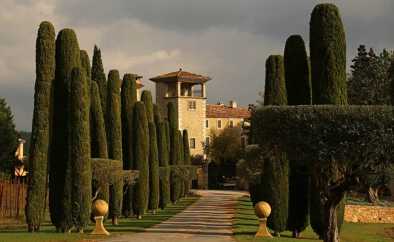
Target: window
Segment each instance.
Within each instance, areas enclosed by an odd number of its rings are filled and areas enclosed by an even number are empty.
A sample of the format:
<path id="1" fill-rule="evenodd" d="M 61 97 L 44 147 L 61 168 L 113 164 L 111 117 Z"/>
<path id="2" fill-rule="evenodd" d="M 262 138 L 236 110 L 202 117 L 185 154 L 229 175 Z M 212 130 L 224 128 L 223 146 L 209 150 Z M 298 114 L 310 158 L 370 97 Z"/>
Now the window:
<path id="1" fill-rule="evenodd" d="M 190 147 L 191 149 L 195 149 L 195 138 L 190 138 Z"/>
<path id="2" fill-rule="evenodd" d="M 209 128 L 209 120 L 206 120 L 205 124 L 207 124 L 205 126 L 207 127 L 205 128 Z"/>
<path id="3" fill-rule="evenodd" d="M 222 128 L 222 124 L 221 120 L 218 120 L 217 123 L 217 128 L 220 129 Z"/>
<path id="4" fill-rule="evenodd" d="M 196 110 L 196 101 L 188 101 L 188 110 Z"/>
<path id="5" fill-rule="evenodd" d="M 229 125 L 230 128 L 233 128 L 234 127 L 234 123 L 233 120 L 230 120 Z"/>

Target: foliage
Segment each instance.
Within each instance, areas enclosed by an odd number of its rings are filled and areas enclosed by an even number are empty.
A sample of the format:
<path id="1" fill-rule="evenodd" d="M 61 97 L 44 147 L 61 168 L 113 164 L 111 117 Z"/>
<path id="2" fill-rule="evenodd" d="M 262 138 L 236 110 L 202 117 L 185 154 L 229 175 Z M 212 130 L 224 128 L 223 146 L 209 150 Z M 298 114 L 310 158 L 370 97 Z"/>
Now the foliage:
<path id="1" fill-rule="evenodd" d="M 73 68 L 71 75 L 70 111 L 70 160 L 72 171 L 72 199 L 71 197 L 73 223 L 77 231 L 82 231 L 89 224 L 91 209 L 92 179 L 90 145 L 89 114 L 90 108 L 90 85 L 85 75 L 85 71 L 78 68 Z"/>
<path id="2" fill-rule="evenodd" d="M 69 120 L 70 106 L 69 108 L 70 84 L 70 78 L 72 69 L 76 67 L 80 67 L 80 53 L 78 41 L 75 32 L 71 29 L 63 29 L 58 34 L 56 42 L 55 60 L 56 58 L 55 79 L 53 85 L 53 102 L 52 139 L 50 146 L 49 183 L 49 207 L 51 216 L 51 220 L 57 229 L 64 231 L 68 231 L 72 227 L 71 209 L 72 211 L 71 202 L 71 166 L 69 156 L 70 140 L 69 135 L 70 131 Z"/>
<path id="3" fill-rule="evenodd" d="M 92 62 L 91 77 L 92 81 L 93 81 L 97 82 L 99 89 L 100 96 L 102 108 L 103 111 L 107 110 L 107 85 L 106 74 L 105 76 L 101 55 L 101 51 L 95 44 L 94 49 L 93 58 Z M 104 112 L 104 118 L 106 121 L 106 113 Z"/>
<path id="4" fill-rule="evenodd" d="M 284 57 L 285 67 L 286 87 L 289 105 L 310 105 L 312 100 L 310 73 L 310 67 L 304 41 L 300 35 L 293 35 L 288 38 L 286 44 Z M 289 164 L 290 168 L 289 175 L 289 197 L 288 220 L 287 225 L 288 229 L 293 230 L 293 237 L 299 237 L 300 233 L 305 230 L 309 223 L 309 192 L 310 180 L 308 168 L 304 166 L 297 166 L 294 162 L 290 161 Z"/>
<path id="5" fill-rule="evenodd" d="M 183 130 L 183 152 L 184 158 L 183 160 L 185 165 L 191 165 L 191 160 L 189 142 L 188 132 L 187 130 Z M 185 194 L 188 194 L 191 187 L 191 180 L 186 180 L 184 185 L 185 187 Z"/>
<path id="6" fill-rule="evenodd" d="M 167 106 L 168 112 L 167 110 L 169 125 L 170 147 L 170 165 L 178 165 L 179 159 L 179 151 L 180 145 L 179 147 L 178 125 L 178 117 L 177 110 L 174 102 L 169 102 Z M 172 179 L 175 177 L 172 173 L 171 176 L 170 181 L 171 185 L 171 189 L 170 187 L 171 195 L 171 200 L 174 204 L 175 203 L 179 197 L 179 195 L 181 191 L 181 184 L 176 179 Z"/>
<path id="7" fill-rule="evenodd" d="M 313 161 L 308 164 L 314 177 L 324 210 L 325 225 L 333 222 L 327 214 L 333 215 L 331 209 L 336 209 L 348 190 L 360 185 L 358 182 L 370 174 L 378 173 L 389 168 L 392 164 L 391 158 L 394 154 L 394 134 L 392 128 L 394 123 L 392 106 L 300 106 L 298 107 L 265 108 L 257 111 L 255 120 L 260 120 L 257 124 L 259 128 L 258 136 L 260 145 L 268 150 L 266 152 L 278 150 L 285 151 L 292 161 Z M 328 228 L 324 226 L 324 232 L 328 233 Z"/>
<path id="8" fill-rule="evenodd" d="M 392 53 L 390 53 L 385 49 L 380 53 L 375 55 L 375 51 L 371 48 L 368 52 L 365 45 L 359 45 L 357 56 L 352 60 L 353 64 L 351 66 L 351 75 L 348 81 L 348 92 L 349 104 L 356 105 L 391 105 L 391 97 L 390 88 L 391 84 L 389 74 L 390 65 L 393 58 Z"/>
<path id="9" fill-rule="evenodd" d="M 283 57 L 276 55 L 270 55 L 266 62 L 266 75 L 265 86 L 264 101 L 264 105 L 287 105 L 287 98 L 286 89 L 284 68 Z"/>
<path id="10" fill-rule="evenodd" d="M 311 104 L 312 96 L 311 90 L 310 69 L 309 63 L 304 41 L 300 35 L 292 35 L 287 39 L 285 48 L 284 53 L 284 58 L 285 76 L 287 95 L 288 105 L 307 105 Z"/>
<path id="11" fill-rule="evenodd" d="M 133 112 L 134 106 L 137 101 L 137 92 L 136 75 L 130 74 L 124 74 L 121 92 L 121 107 L 122 131 L 123 165 L 123 169 L 128 170 L 132 169 L 134 167 L 133 150 L 134 146 L 133 131 Z M 123 209 L 122 213 L 127 217 L 133 214 L 133 186 L 126 186 L 125 191 L 123 205 Z"/>
<path id="12" fill-rule="evenodd" d="M 159 163 L 161 168 L 165 168 L 165 170 L 161 180 L 160 181 L 160 206 L 163 210 L 166 206 L 171 203 L 170 182 L 169 157 L 168 142 L 166 131 L 166 127 L 168 126 L 168 121 L 164 121 L 160 123 L 159 122 L 158 143 L 159 159 Z"/>
<path id="13" fill-rule="evenodd" d="M 344 28 L 338 8 L 333 4 L 318 4 L 314 9 L 311 16 L 310 25 L 310 51 L 311 59 L 313 104 L 337 104 L 342 105 L 347 103 L 346 72 L 346 38 Z"/>
<path id="14" fill-rule="evenodd" d="M 153 104 L 151 92 L 147 90 L 143 90 L 142 94 L 141 95 L 141 101 L 145 104 L 148 121 L 149 122 L 154 122 L 154 115 Z"/>
<path id="15" fill-rule="evenodd" d="M 140 174 L 138 182 L 136 186 L 135 199 L 133 204 L 135 207 L 135 211 L 138 216 L 143 216 L 148 207 L 149 185 L 149 131 L 147 115 L 144 103 L 142 102 L 137 102 L 134 107 L 133 122 L 133 126 L 134 138 L 135 142 L 134 149 L 135 169 L 139 170 Z"/>
<path id="16" fill-rule="evenodd" d="M 106 129 L 107 127 L 108 150 L 108 157 L 111 159 L 119 160 L 123 161 L 122 146 L 122 138 L 121 115 L 121 99 L 120 94 L 121 82 L 118 70 L 111 70 L 108 75 L 108 84 L 107 107 L 107 122 Z M 109 214 L 115 221 L 116 224 L 116 219 L 121 213 L 122 208 L 123 190 L 123 182 L 120 181 L 111 185 L 110 190 L 110 199 Z"/>
<path id="17" fill-rule="evenodd" d="M 86 78 L 88 81 L 88 82 L 90 86 L 91 78 L 91 71 L 90 60 L 88 54 L 86 50 L 80 50 L 81 66 L 82 69 L 85 73 Z"/>
<path id="18" fill-rule="evenodd" d="M 42 198 L 46 196 L 48 172 L 48 157 L 50 138 L 50 134 L 51 114 L 50 116 L 52 83 L 55 76 L 55 31 L 53 25 L 49 22 L 41 22 L 36 41 L 36 79 L 35 88 L 34 109 L 31 140 L 30 154 L 29 161 L 30 159 L 27 201 L 26 212 L 26 219 L 29 232 L 38 231 L 43 220 L 44 214 L 45 203 Z M 2 139 L 7 136 L 1 135 Z"/>
<path id="19" fill-rule="evenodd" d="M 101 106 L 100 98 L 98 86 L 96 82 L 91 82 L 91 109 L 90 120 L 91 150 L 91 154 L 93 158 L 108 158 L 107 135 L 106 136 L 105 123 L 103 113 Z"/>
<path id="20" fill-rule="evenodd" d="M 241 140 L 241 134 L 242 130 L 238 127 L 232 128 L 228 127 L 218 134 L 214 132 L 212 132 L 211 140 L 210 144 L 208 148 L 208 155 L 210 159 L 219 165 L 228 162 L 234 162 L 239 160 L 242 151 Z"/>
<path id="21" fill-rule="evenodd" d="M 159 183 L 160 183 L 159 178 L 159 163 L 158 152 L 156 127 L 154 123 L 150 121 L 149 126 L 149 150 L 150 148 L 149 155 L 149 182 L 150 180 L 149 189 L 150 194 L 149 197 L 149 208 L 154 211 L 158 209 L 159 207 L 159 194 L 160 190 Z"/>

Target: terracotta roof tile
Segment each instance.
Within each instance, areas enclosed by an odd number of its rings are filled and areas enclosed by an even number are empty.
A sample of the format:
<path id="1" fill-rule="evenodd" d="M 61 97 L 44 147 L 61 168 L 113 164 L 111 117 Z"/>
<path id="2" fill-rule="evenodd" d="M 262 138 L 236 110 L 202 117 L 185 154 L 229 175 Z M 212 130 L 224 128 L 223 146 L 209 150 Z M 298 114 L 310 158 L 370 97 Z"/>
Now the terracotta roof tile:
<path id="1" fill-rule="evenodd" d="M 207 104 L 206 109 L 206 114 L 207 118 L 250 118 L 251 114 L 249 110 L 247 108 L 237 107 L 238 108 L 233 108 L 229 106 L 221 105 Z"/>
<path id="2" fill-rule="evenodd" d="M 211 78 L 209 77 L 196 74 L 190 72 L 184 71 L 181 68 L 180 70 L 175 72 L 171 72 L 166 74 L 160 75 L 149 79 L 155 82 L 161 81 L 165 81 L 167 82 L 172 81 L 176 81 L 195 82 L 205 82 L 211 80 Z"/>

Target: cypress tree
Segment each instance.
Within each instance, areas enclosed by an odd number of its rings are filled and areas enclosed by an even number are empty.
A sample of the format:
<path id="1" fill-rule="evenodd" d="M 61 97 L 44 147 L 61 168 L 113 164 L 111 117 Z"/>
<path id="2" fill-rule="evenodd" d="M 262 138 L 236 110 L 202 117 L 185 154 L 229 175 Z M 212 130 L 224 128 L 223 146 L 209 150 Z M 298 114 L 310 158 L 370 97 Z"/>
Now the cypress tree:
<path id="1" fill-rule="evenodd" d="M 161 121 L 161 116 L 159 106 L 156 104 L 153 105 L 154 120 L 155 126 L 156 124 L 157 131 L 157 133 L 159 129 L 159 125 Z"/>
<path id="2" fill-rule="evenodd" d="M 133 129 L 135 141 L 134 149 L 135 169 L 139 171 L 139 177 L 135 192 L 134 201 L 135 211 L 139 219 L 143 216 L 148 207 L 149 183 L 149 132 L 148 121 L 144 103 L 142 102 L 136 102 L 134 109 L 134 118 L 133 123 L 134 127 Z"/>
<path id="3" fill-rule="evenodd" d="M 85 73 L 86 78 L 88 81 L 88 83 L 90 83 L 91 77 L 91 69 L 90 60 L 88 54 L 86 50 L 80 50 L 81 66 L 82 69 Z"/>
<path id="4" fill-rule="evenodd" d="M 150 91 L 146 90 L 144 90 L 141 95 L 141 101 L 145 104 L 148 121 L 150 124 L 150 122 L 154 122 L 154 114 L 152 96 Z"/>
<path id="5" fill-rule="evenodd" d="M 85 70 L 81 70 L 80 68 L 73 68 L 71 76 L 70 111 L 70 160 L 72 171 L 72 197 L 71 201 L 72 207 L 72 216 L 74 225 L 79 232 L 83 232 L 83 229 L 88 225 L 90 217 L 91 209 L 92 178 L 90 144 L 89 116 L 90 106 L 90 96 L 89 83 L 85 76 Z"/>
<path id="6" fill-rule="evenodd" d="M 91 94 L 90 123 L 91 157 L 94 158 L 108 158 L 107 135 L 106 136 L 105 123 L 103 113 L 101 107 L 101 103 L 99 91 L 98 87 L 97 82 L 91 82 Z M 99 188 L 99 191 L 97 195 L 97 199 L 101 199 L 109 202 L 109 184 L 103 184 L 98 180 L 93 177 L 93 192 L 96 192 Z"/>
<path id="7" fill-rule="evenodd" d="M 68 123 L 70 110 L 69 105 L 70 82 L 71 72 L 73 68 L 80 67 L 80 53 L 79 46 L 75 32 L 70 29 L 63 29 L 58 34 L 56 41 L 56 58 L 55 78 L 53 90 L 53 108 L 52 139 L 50 147 L 49 197 L 49 207 L 52 222 L 58 230 L 67 231 L 71 228 L 72 224 L 71 209 L 71 165 L 69 162 L 69 127 Z"/>
<path id="8" fill-rule="evenodd" d="M 265 84 L 264 105 L 286 105 L 287 103 L 286 85 L 285 83 L 284 68 L 283 57 L 278 55 L 270 55 L 266 62 L 266 79 Z"/>
<path id="9" fill-rule="evenodd" d="M 184 160 L 184 165 L 188 165 L 189 166 L 191 165 L 191 161 L 189 143 L 188 132 L 185 128 L 185 130 L 183 130 L 183 144 L 184 150 L 183 148 Z M 185 182 L 185 194 L 187 195 L 189 192 L 191 185 L 191 181 L 190 176 Z"/>
<path id="10" fill-rule="evenodd" d="M 285 76 L 288 101 L 288 105 L 311 105 L 311 95 L 310 70 L 304 41 L 300 35 L 292 35 L 287 39 L 284 54 Z M 294 161 L 290 161 L 289 188 L 288 229 L 293 232 L 293 237 L 299 237 L 300 232 L 304 231 L 309 224 L 309 190 L 310 179 L 305 165 L 299 165 Z"/>
<path id="11" fill-rule="evenodd" d="M 338 8 L 332 4 L 319 4 L 314 9 L 311 16 L 310 27 L 310 45 L 311 63 L 312 77 L 313 99 L 313 104 L 328 104 L 347 105 L 346 65 L 346 39 L 343 25 Z"/>
<path id="12" fill-rule="evenodd" d="M 317 105 L 321 104 L 344 105 L 348 104 L 347 94 L 346 71 L 346 38 L 344 29 L 339 10 L 334 4 L 318 4 L 314 9 L 311 16 L 310 27 L 310 46 L 312 81 L 313 104 Z M 324 224 L 324 219 L 325 215 L 323 209 L 323 205 L 320 198 L 320 192 L 316 186 L 317 178 L 311 175 L 311 208 L 310 215 L 311 225 L 314 231 L 323 239 L 326 227 Z M 338 206 L 337 210 L 338 230 L 343 222 L 343 217 L 340 212 L 345 203 L 341 202 Z"/>
<path id="13" fill-rule="evenodd" d="M 289 185 L 288 181 L 289 169 L 288 159 L 287 161 L 285 154 L 280 153 L 273 157 L 264 161 L 263 175 L 260 186 L 259 184 L 257 197 L 261 197 L 262 199 L 270 204 L 272 208 L 272 212 L 267 222 L 268 227 L 272 229 L 277 236 L 286 229 L 288 214 L 288 201 Z M 287 105 L 287 97 L 285 84 L 283 59 L 282 56 L 271 56 L 267 59 L 266 66 L 266 79 L 265 98 L 264 105 Z"/>
<path id="14" fill-rule="evenodd" d="M 160 176 L 159 171 L 158 147 L 157 142 L 157 138 L 156 127 L 154 123 L 150 121 L 149 126 L 149 150 L 150 148 L 149 157 L 149 181 L 150 179 L 149 190 L 150 194 L 149 199 L 149 207 L 155 215 L 156 210 L 159 208 L 159 188 L 160 190 L 159 183 L 160 183 L 159 176 Z"/>
<path id="15" fill-rule="evenodd" d="M 137 101 L 137 95 L 136 76 L 132 74 L 125 74 L 123 78 L 122 89 L 121 93 L 122 105 L 122 118 L 123 158 L 123 168 L 126 170 L 130 170 L 134 167 L 133 160 L 133 113 L 134 106 Z M 133 216 L 133 198 L 132 200 L 133 192 L 133 186 L 129 185 L 125 187 L 125 193 L 124 195 L 122 212 L 125 217 Z"/>
<path id="16" fill-rule="evenodd" d="M 391 87 L 390 85 L 391 89 L 390 91 L 391 99 L 391 105 L 394 105 L 394 58 L 391 63 L 391 65 L 389 69 L 389 78 L 391 82 Z"/>
<path id="17" fill-rule="evenodd" d="M 170 176 L 169 159 L 168 140 L 167 133 L 168 121 L 164 121 L 159 123 L 158 142 L 159 159 L 160 167 L 161 167 L 165 168 L 163 177 L 160 182 L 160 206 L 163 210 L 171 201 L 170 188 Z"/>
<path id="18" fill-rule="evenodd" d="M 91 119 L 90 117 L 91 123 L 91 154 L 92 158 L 108 158 L 107 137 L 105 127 L 105 123 L 103 114 L 103 110 L 101 108 L 101 104 L 99 91 L 98 86 L 96 82 L 92 82 L 91 85 Z"/>
<path id="19" fill-rule="evenodd" d="M 101 55 L 101 51 L 95 44 L 94 49 L 91 73 L 91 79 L 96 82 L 97 82 L 99 89 L 102 108 L 103 111 L 107 111 L 107 87 L 106 74 L 105 76 Z M 106 120 L 106 113 L 104 112 L 104 120 Z"/>
<path id="20" fill-rule="evenodd" d="M 311 90 L 310 71 L 307 54 L 304 41 L 300 35 L 292 35 L 287 39 L 284 52 L 285 81 L 286 85 L 288 105 L 311 105 Z"/>
<path id="21" fill-rule="evenodd" d="M 184 150 L 183 139 L 182 132 L 178 130 L 179 149 L 178 161 L 178 165 L 180 166 L 184 165 Z M 178 199 L 185 196 L 185 181 L 182 179 L 179 180 L 180 192 L 178 198 Z"/>
<path id="22" fill-rule="evenodd" d="M 175 166 L 179 164 L 179 148 L 178 123 L 177 112 L 175 104 L 173 102 L 169 102 L 167 106 L 168 110 L 169 129 L 170 139 L 170 165 Z M 170 178 L 171 183 L 171 200 L 174 204 L 178 199 L 181 191 L 181 184 L 179 180 L 180 180 L 172 170 L 171 179 Z"/>
<path id="23" fill-rule="evenodd" d="M 53 80 L 55 76 L 55 31 L 53 25 L 49 22 L 42 22 L 39 27 L 36 42 L 36 79 L 35 88 L 34 109 L 29 159 L 30 160 L 26 212 L 26 218 L 29 232 L 38 231 L 40 227 L 44 214 L 45 203 L 43 199 L 46 195 L 46 191 L 48 168 L 48 149 L 50 141 L 51 107 L 51 89 Z"/>
<path id="24" fill-rule="evenodd" d="M 118 70 L 110 70 L 108 77 L 108 85 L 107 108 L 107 125 L 106 125 L 108 133 L 107 135 L 108 143 L 108 155 L 110 159 L 122 161 L 123 160 L 122 153 L 122 138 L 121 115 L 121 99 L 120 94 L 121 82 Z M 110 187 L 110 216 L 112 219 L 112 223 L 116 225 L 118 216 L 120 216 L 122 209 L 121 210 L 123 195 L 123 183 L 120 179 L 115 179 L 116 181 Z"/>

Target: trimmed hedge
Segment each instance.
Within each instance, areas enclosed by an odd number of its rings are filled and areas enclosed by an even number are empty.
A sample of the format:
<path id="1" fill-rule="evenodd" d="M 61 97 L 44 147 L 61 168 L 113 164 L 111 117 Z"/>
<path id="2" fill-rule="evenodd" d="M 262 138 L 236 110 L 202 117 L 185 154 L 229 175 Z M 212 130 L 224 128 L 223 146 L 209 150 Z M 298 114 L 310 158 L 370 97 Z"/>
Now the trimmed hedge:
<path id="1" fill-rule="evenodd" d="M 141 102 L 143 102 L 145 104 L 147 117 L 148 118 L 148 122 L 154 122 L 154 113 L 153 102 L 151 92 L 147 90 L 143 90 L 142 94 L 141 95 Z"/>
<path id="2" fill-rule="evenodd" d="M 42 198 L 46 196 L 47 175 L 49 146 L 50 142 L 51 108 L 51 99 L 52 83 L 55 76 L 55 31 L 53 25 L 49 22 L 42 22 L 39 27 L 36 42 L 36 77 L 34 101 L 34 113 L 33 118 L 30 151 L 29 162 L 30 160 L 29 171 L 29 177 L 26 212 L 26 220 L 29 232 L 39 231 L 44 215 L 45 203 Z"/>
<path id="3" fill-rule="evenodd" d="M 69 162 L 69 136 L 70 128 L 68 123 L 70 110 L 69 107 L 70 83 L 70 78 L 72 69 L 81 66 L 80 59 L 80 51 L 76 33 L 71 29 L 63 29 L 58 34 L 56 41 L 56 60 L 55 79 L 53 85 L 53 111 L 52 128 L 53 132 L 51 134 L 52 140 L 50 146 L 49 185 L 49 207 L 52 224 L 58 229 L 66 233 L 72 226 L 71 209 L 71 165 Z"/>
<path id="4" fill-rule="evenodd" d="M 307 165 L 311 168 L 311 172 L 318 185 L 316 189 L 320 194 L 320 200 L 325 202 L 322 206 L 325 210 L 323 214 L 329 214 L 327 210 L 339 205 L 346 193 L 353 185 L 357 185 L 357 181 L 364 178 L 369 174 L 378 172 L 385 169 L 393 163 L 394 151 L 394 125 L 393 108 L 389 106 L 302 106 L 292 107 L 269 107 L 258 110 L 255 115 L 258 141 L 261 147 L 265 148 L 267 153 L 281 151 L 285 151 L 290 159 L 301 164 L 306 161 L 311 161 Z M 322 230 L 315 227 L 316 232 L 322 236 L 327 234 L 326 228 L 327 221 L 318 226 L 324 226 Z M 338 228 L 341 223 L 341 215 L 338 211 Z"/>

